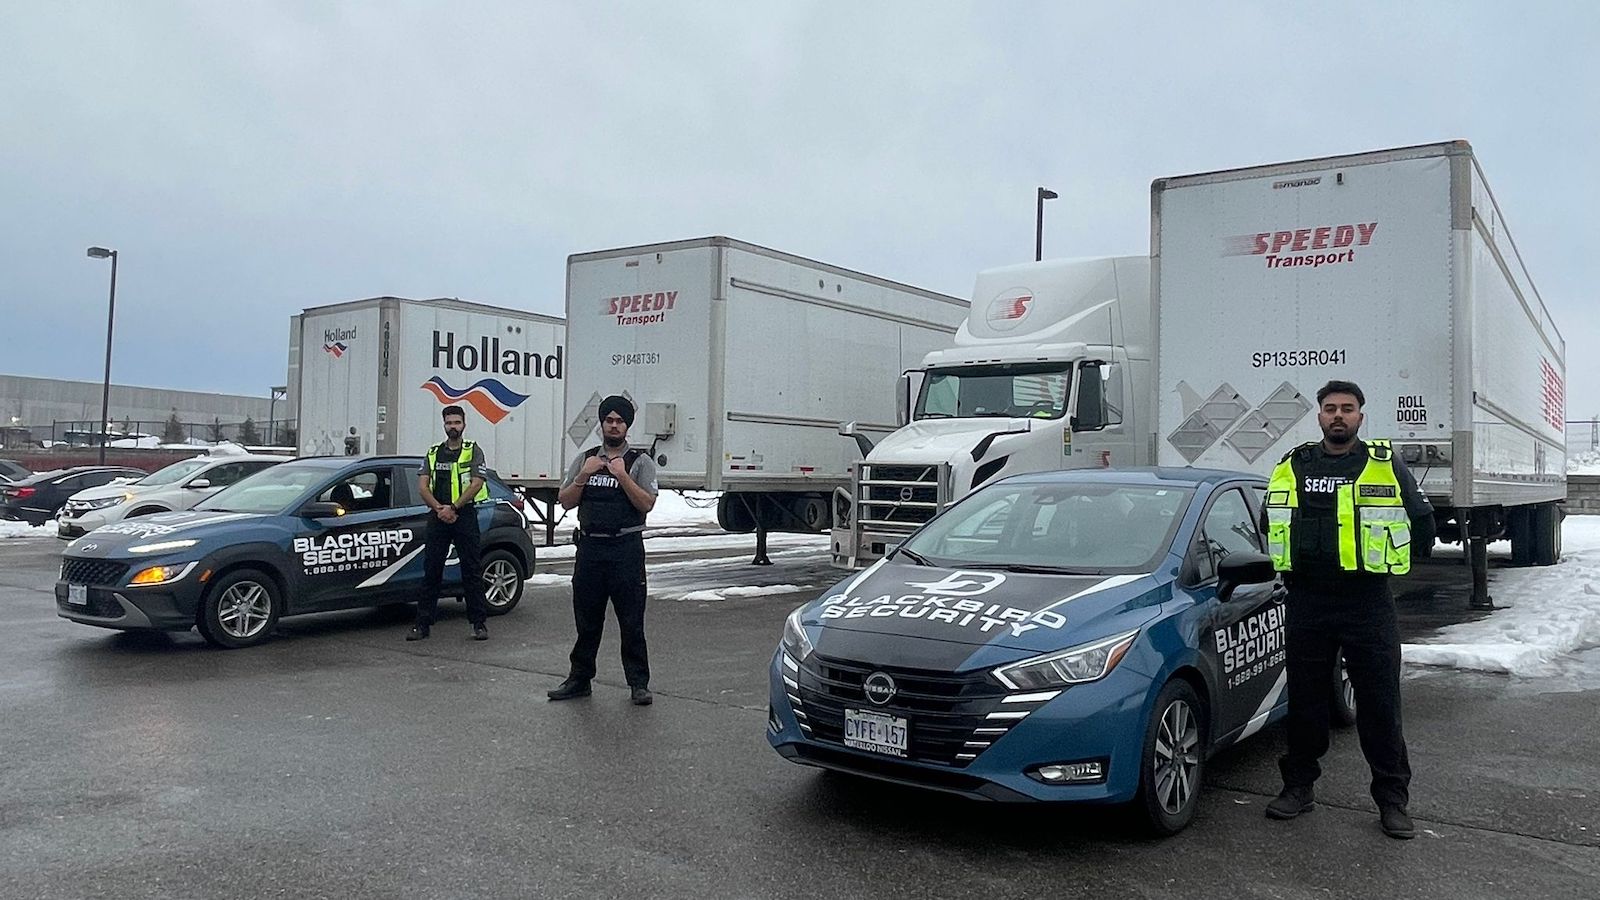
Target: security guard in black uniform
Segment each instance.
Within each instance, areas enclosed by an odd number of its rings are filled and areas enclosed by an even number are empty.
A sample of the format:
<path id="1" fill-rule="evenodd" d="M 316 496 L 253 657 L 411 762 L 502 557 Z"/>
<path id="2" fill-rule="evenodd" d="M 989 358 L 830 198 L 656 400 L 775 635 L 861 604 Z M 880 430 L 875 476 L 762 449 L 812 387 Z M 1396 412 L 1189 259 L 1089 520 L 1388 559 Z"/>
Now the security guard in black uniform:
<path id="1" fill-rule="evenodd" d="M 427 524 L 424 553 L 425 579 L 423 596 L 418 603 L 415 625 L 406 636 L 407 641 L 428 639 L 435 615 L 449 547 L 453 543 L 457 552 L 473 639 L 487 640 L 487 604 L 481 568 L 481 537 L 476 505 L 489 499 L 486 461 L 482 450 L 474 442 L 463 440 L 465 417 L 461 406 L 449 405 L 441 411 L 448 440 L 429 449 L 419 476 L 419 491 L 425 503 L 433 512 Z"/>
<path id="2" fill-rule="evenodd" d="M 1359 742 L 1372 773 L 1371 794 L 1379 809 L 1381 827 L 1388 836 L 1407 840 L 1416 833 L 1408 811 L 1410 770 L 1402 726 L 1400 693 L 1401 647 L 1389 577 L 1408 573 L 1412 546 L 1431 548 L 1436 533 L 1432 507 L 1387 441 L 1359 440 L 1364 395 L 1356 383 L 1332 380 L 1317 393 L 1322 441 L 1291 450 L 1273 473 L 1262 520 L 1270 553 L 1287 586 L 1287 753 L 1279 760 L 1284 789 L 1266 808 L 1267 817 L 1287 820 L 1315 807 L 1313 784 L 1320 774 L 1319 760 L 1329 747 L 1330 711 L 1337 655 L 1341 649 L 1355 694 Z"/>
<path id="3" fill-rule="evenodd" d="M 565 509 L 578 508 L 577 552 L 572 583 L 577 640 L 570 656 L 569 677 L 547 696 L 553 701 L 590 696 L 608 600 L 615 607 L 621 638 L 621 659 L 634 705 L 652 704 L 644 623 L 647 592 L 643 535 L 646 514 L 653 508 L 658 490 L 655 463 L 644 450 L 628 448 L 627 433 L 635 418 L 634 406 L 627 398 L 613 395 L 599 405 L 603 443 L 579 456 L 570 465 L 557 499 Z"/>

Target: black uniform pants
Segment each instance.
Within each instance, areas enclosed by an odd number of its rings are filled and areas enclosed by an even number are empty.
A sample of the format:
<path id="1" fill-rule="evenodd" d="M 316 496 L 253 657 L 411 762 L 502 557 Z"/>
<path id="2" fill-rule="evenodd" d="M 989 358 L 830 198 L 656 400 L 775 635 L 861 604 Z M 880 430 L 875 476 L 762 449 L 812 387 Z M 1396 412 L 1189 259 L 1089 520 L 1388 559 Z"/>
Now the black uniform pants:
<path id="1" fill-rule="evenodd" d="M 644 624 L 647 593 L 644 544 L 642 534 L 607 538 L 585 536 L 579 540 L 572 582 L 574 617 L 578 637 L 570 656 L 570 679 L 590 681 L 596 675 L 596 657 L 602 636 L 608 602 L 614 607 L 621 638 L 621 659 L 627 684 L 636 687 L 649 686 L 649 668 Z"/>
<path id="2" fill-rule="evenodd" d="M 463 583 L 468 619 L 475 626 L 486 621 L 487 607 L 481 563 L 481 536 L 476 508 L 469 507 L 458 512 L 456 521 L 446 524 L 435 514 L 430 516 L 425 534 L 424 567 L 425 578 L 423 595 L 418 603 L 416 625 L 426 629 L 434 620 L 449 548 L 453 543 L 459 560 L 460 573 Z"/>
<path id="3" fill-rule="evenodd" d="M 1336 655 L 1342 648 L 1355 695 L 1360 746 L 1372 772 L 1371 795 L 1379 806 L 1408 803 L 1411 772 L 1403 733 L 1399 683 L 1401 651 L 1396 615 L 1386 578 L 1345 591 L 1290 586 L 1286 651 L 1289 703 L 1287 725 L 1288 751 L 1279 761 L 1285 786 L 1311 786 L 1321 773 L 1319 761 L 1329 747 L 1330 705 L 1334 689 Z"/>

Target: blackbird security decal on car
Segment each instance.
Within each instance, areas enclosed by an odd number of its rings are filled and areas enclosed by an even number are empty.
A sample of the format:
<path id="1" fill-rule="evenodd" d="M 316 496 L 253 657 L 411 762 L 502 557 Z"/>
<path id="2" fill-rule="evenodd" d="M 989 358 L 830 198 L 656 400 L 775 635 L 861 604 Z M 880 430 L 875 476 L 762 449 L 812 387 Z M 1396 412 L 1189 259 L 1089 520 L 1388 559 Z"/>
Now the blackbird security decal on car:
<path id="1" fill-rule="evenodd" d="M 1223 676 L 1230 688 L 1240 685 L 1272 669 L 1285 660 L 1285 631 L 1287 608 L 1280 603 L 1265 609 L 1227 627 L 1214 631 L 1214 638 Z"/>
<path id="2" fill-rule="evenodd" d="M 252 517 L 252 514 L 205 514 L 193 512 L 173 512 L 142 517 L 113 523 L 96 529 L 94 533 L 104 535 L 122 535 L 145 538 L 167 536 L 198 525 L 208 525 Z"/>
<path id="3" fill-rule="evenodd" d="M 1004 628 L 1014 638 L 1038 628 L 1058 630 L 1066 626 L 1067 617 L 1057 609 L 1076 598 L 1140 579 L 1143 575 L 1093 576 L 1075 579 L 1083 589 L 1040 605 L 1038 593 L 1026 588 L 1006 590 L 1007 576 L 1001 572 L 957 570 L 931 581 L 897 579 L 918 571 L 897 566 L 886 578 L 866 578 L 861 590 L 852 589 L 823 598 L 818 615 L 823 620 L 886 619 L 891 617 L 936 623 L 948 629 L 972 629 L 983 635 Z M 894 578 L 898 583 L 889 586 L 884 582 Z"/>
<path id="4" fill-rule="evenodd" d="M 305 575 L 320 575 L 382 568 L 406 555 L 406 549 L 415 537 L 411 528 L 391 528 L 366 531 L 355 531 L 319 536 L 299 537 L 293 538 L 293 552 L 299 555 Z"/>

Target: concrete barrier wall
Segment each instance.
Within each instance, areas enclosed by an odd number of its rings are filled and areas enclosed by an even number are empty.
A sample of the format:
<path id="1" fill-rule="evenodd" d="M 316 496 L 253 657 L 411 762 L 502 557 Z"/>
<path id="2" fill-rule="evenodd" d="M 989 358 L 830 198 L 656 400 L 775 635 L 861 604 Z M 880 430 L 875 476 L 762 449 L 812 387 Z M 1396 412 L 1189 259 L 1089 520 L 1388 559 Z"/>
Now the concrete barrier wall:
<path id="1" fill-rule="evenodd" d="M 1569 475 L 1567 481 L 1568 496 L 1564 506 L 1568 515 L 1600 515 L 1600 475 Z"/>

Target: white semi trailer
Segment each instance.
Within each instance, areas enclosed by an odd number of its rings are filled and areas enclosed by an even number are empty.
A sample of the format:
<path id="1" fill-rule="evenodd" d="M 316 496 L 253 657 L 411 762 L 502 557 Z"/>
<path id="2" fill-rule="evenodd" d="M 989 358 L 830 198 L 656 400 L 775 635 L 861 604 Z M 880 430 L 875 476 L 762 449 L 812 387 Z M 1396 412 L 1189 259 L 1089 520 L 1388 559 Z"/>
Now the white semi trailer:
<path id="1" fill-rule="evenodd" d="M 756 561 L 764 561 L 767 531 L 828 531 L 833 491 L 849 484 L 858 450 L 835 433 L 843 421 L 854 421 L 863 433 L 884 435 L 895 429 L 894 383 L 899 374 L 935 348 L 947 346 L 967 311 L 967 301 L 724 237 L 714 237 L 575 254 L 568 259 L 566 299 L 568 346 L 564 421 L 558 431 L 564 461 L 599 443 L 597 408 L 604 396 L 629 396 L 639 412 L 629 439 L 652 452 L 663 488 L 720 491 L 718 518 L 725 531 L 757 534 Z"/>
<path id="2" fill-rule="evenodd" d="M 1152 282 L 1157 329 L 1158 463 L 1269 472 L 1285 453 L 1303 442 L 1320 439 L 1314 393 L 1331 378 L 1355 381 L 1366 393 L 1364 436 L 1390 439 L 1436 507 L 1441 539 L 1466 543 L 1475 567 L 1474 602 L 1487 606 L 1485 543 L 1509 537 L 1516 562 L 1551 565 L 1560 557 L 1560 503 L 1565 497 L 1565 343 L 1533 283 L 1470 145 L 1459 141 L 1155 180 L 1152 187 Z"/>

